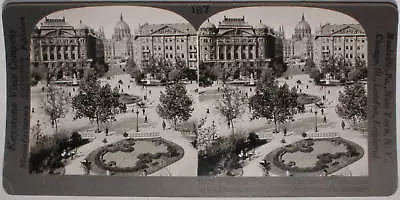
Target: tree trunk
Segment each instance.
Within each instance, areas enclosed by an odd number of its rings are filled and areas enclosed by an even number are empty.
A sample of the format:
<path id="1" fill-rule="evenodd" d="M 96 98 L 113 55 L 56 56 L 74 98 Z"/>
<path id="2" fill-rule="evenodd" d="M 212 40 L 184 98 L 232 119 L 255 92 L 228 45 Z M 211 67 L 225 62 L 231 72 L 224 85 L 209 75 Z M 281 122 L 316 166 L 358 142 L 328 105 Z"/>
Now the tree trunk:
<path id="1" fill-rule="evenodd" d="M 232 135 L 234 135 L 234 125 L 233 120 L 229 120 L 231 121 Z"/>
<path id="2" fill-rule="evenodd" d="M 96 117 L 97 129 L 97 133 L 101 132 L 100 131 L 99 121 L 99 117 Z"/>
<path id="3" fill-rule="evenodd" d="M 277 122 L 276 118 L 274 117 L 275 133 L 278 133 Z"/>
<path id="4" fill-rule="evenodd" d="M 177 121 L 178 120 L 174 119 L 174 129 L 176 132 L 177 128 Z"/>
<path id="5" fill-rule="evenodd" d="M 57 119 L 55 120 L 54 121 L 56 132 L 57 133 L 58 132 L 58 128 Z"/>

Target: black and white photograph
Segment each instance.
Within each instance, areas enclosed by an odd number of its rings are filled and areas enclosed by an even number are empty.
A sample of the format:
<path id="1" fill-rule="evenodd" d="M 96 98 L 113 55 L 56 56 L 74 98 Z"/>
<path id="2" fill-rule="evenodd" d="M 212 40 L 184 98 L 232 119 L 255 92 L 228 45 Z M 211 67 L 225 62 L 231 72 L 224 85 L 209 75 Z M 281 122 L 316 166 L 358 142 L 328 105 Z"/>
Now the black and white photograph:
<path id="1" fill-rule="evenodd" d="M 198 30 L 199 44 L 199 128 L 196 146 L 198 150 L 198 176 L 230 177 L 295 176 L 368 176 L 367 81 L 368 42 L 365 31 L 358 21 L 344 14 L 334 11 L 315 8 L 291 7 L 246 7 L 232 9 L 215 14 L 202 24 Z"/>
<path id="2" fill-rule="evenodd" d="M 190 23 L 176 13 L 156 8 L 133 6 L 111 6 L 107 7 L 86 7 L 59 11 L 48 15 L 39 21 L 31 35 L 30 58 L 31 82 L 31 104 L 29 172 L 33 174 L 58 175 L 152 176 L 197 176 L 197 152 L 195 148 L 197 129 L 198 79 L 197 62 L 197 32 Z"/>

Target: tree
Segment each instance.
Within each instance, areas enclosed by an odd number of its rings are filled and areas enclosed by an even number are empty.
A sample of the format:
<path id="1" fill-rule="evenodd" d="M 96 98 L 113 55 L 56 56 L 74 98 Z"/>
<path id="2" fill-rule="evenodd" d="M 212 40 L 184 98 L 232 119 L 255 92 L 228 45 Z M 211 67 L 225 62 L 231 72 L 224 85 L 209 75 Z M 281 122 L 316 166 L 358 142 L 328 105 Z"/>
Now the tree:
<path id="1" fill-rule="evenodd" d="M 197 143 L 196 143 L 199 150 L 203 150 L 207 148 L 205 147 L 212 145 L 217 142 L 220 138 L 221 140 L 221 136 L 217 134 L 216 126 L 214 120 L 210 127 L 209 125 L 206 127 L 202 126 L 198 127 L 198 135 L 196 139 Z"/>
<path id="2" fill-rule="evenodd" d="M 265 74 L 261 81 L 257 85 L 255 91 L 255 96 L 250 97 L 249 104 L 252 111 L 253 118 L 264 118 L 268 120 L 273 120 L 275 125 L 275 132 L 278 132 L 277 123 L 283 123 L 287 120 L 292 119 L 292 118 L 299 106 L 297 102 L 297 91 L 294 89 L 290 90 L 287 84 L 280 86 L 278 84 L 273 78 L 274 77 L 270 74 Z"/>
<path id="3" fill-rule="evenodd" d="M 318 84 L 323 77 L 323 74 L 316 68 L 315 68 L 311 70 L 310 77 L 311 78 L 314 80 L 315 84 Z"/>
<path id="4" fill-rule="evenodd" d="M 165 93 L 161 92 L 159 100 L 160 100 L 160 104 L 157 107 L 157 112 L 162 118 L 172 122 L 176 128 L 177 122 L 186 121 L 190 118 L 193 111 L 194 110 L 192 106 L 193 102 L 191 98 L 187 95 L 187 91 L 184 84 L 180 83 L 173 83 L 175 84 L 165 86 Z"/>
<path id="5" fill-rule="evenodd" d="M 240 117 L 245 111 L 246 98 L 244 94 L 226 86 L 222 88 L 222 98 L 218 100 L 216 107 L 216 108 L 226 119 L 226 120 L 232 129 L 232 134 L 234 134 L 234 120 Z"/>
<path id="6" fill-rule="evenodd" d="M 305 72 L 309 74 L 311 74 L 314 69 L 316 69 L 316 66 L 313 60 L 309 58 L 307 60 L 306 58 L 305 67 Z"/>
<path id="7" fill-rule="evenodd" d="M 273 73 L 276 77 L 280 77 L 287 69 L 287 65 L 284 63 L 282 58 L 273 58 L 271 62 L 270 63 L 269 67 L 272 69 Z"/>
<path id="8" fill-rule="evenodd" d="M 53 83 L 49 83 L 45 89 L 45 93 L 42 99 L 42 105 L 44 109 L 45 114 L 49 116 L 52 124 L 54 124 L 56 129 L 56 132 L 58 132 L 58 119 L 60 118 L 64 118 L 66 113 L 68 112 L 68 108 L 69 100 L 68 94 L 61 89 L 62 88 L 56 87 Z"/>
<path id="9" fill-rule="evenodd" d="M 73 96 L 72 105 L 75 110 L 75 117 L 78 118 L 86 117 L 92 120 L 96 120 L 97 126 L 97 131 L 100 132 L 100 123 L 103 122 L 103 123 L 110 119 L 115 113 L 113 110 L 119 106 L 119 97 L 118 88 L 111 89 L 111 86 L 108 84 L 101 86 L 100 82 L 93 71 L 90 70 L 85 73 L 83 80 L 80 83 L 78 94 L 74 98 Z"/>
<path id="10" fill-rule="evenodd" d="M 213 83 L 213 81 L 217 80 L 219 74 L 218 73 L 215 69 L 215 66 L 212 64 L 208 63 L 200 62 L 199 67 L 199 85 L 202 87 L 207 87 L 212 85 Z"/>
<path id="11" fill-rule="evenodd" d="M 339 102 L 336 107 L 337 108 L 336 110 L 339 115 L 345 119 L 353 120 L 354 124 L 355 124 L 358 119 L 363 120 L 367 119 L 368 109 L 367 104 L 368 100 L 367 99 L 367 95 L 365 90 L 364 85 L 358 83 L 349 86 L 345 86 L 344 91 L 344 92 L 339 91 L 339 95 L 338 100 Z"/>
<path id="12" fill-rule="evenodd" d="M 129 57 L 126 64 L 126 72 L 132 76 L 130 77 L 137 77 L 135 76 L 138 70 L 140 71 L 138 67 L 133 58 L 134 57 Z"/>

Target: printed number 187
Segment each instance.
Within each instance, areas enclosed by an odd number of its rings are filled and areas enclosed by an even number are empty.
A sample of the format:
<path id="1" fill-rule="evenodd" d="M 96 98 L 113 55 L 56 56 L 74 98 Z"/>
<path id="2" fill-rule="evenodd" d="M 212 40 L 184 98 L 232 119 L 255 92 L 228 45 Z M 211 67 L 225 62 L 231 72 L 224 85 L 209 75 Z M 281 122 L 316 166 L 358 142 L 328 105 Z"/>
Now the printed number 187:
<path id="1" fill-rule="evenodd" d="M 207 5 L 203 6 L 192 6 L 192 13 L 195 14 L 208 14 L 209 10 L 209 6 L 205 6 Z"/>

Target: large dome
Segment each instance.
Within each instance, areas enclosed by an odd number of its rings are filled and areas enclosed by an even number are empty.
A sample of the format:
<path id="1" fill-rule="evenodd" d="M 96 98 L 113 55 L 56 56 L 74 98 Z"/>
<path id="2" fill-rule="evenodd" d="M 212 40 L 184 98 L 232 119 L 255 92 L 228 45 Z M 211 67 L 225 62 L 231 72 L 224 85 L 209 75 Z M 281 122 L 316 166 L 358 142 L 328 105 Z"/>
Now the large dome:
<path id="1" fill-rule="evenodd" d="M 304 15 L 303 13 L 301 21 L 297 24 L 295 30 L 300 31 L 302 31 L 311 32 L 311 28 L 309 24 L 305 19 Z"/>
<path id="2" fill-rule="evenodd" d="M 121 13 L 120 19 L 116 24 L 116 25 L 114 29 L 114 33 L 113 38 L 117 38 L 115 39 L 120 40 L 123 38 L 132 36 L 131 35 L 131 34 L 129 26 L 123 19 L 122 15 Z"/>

